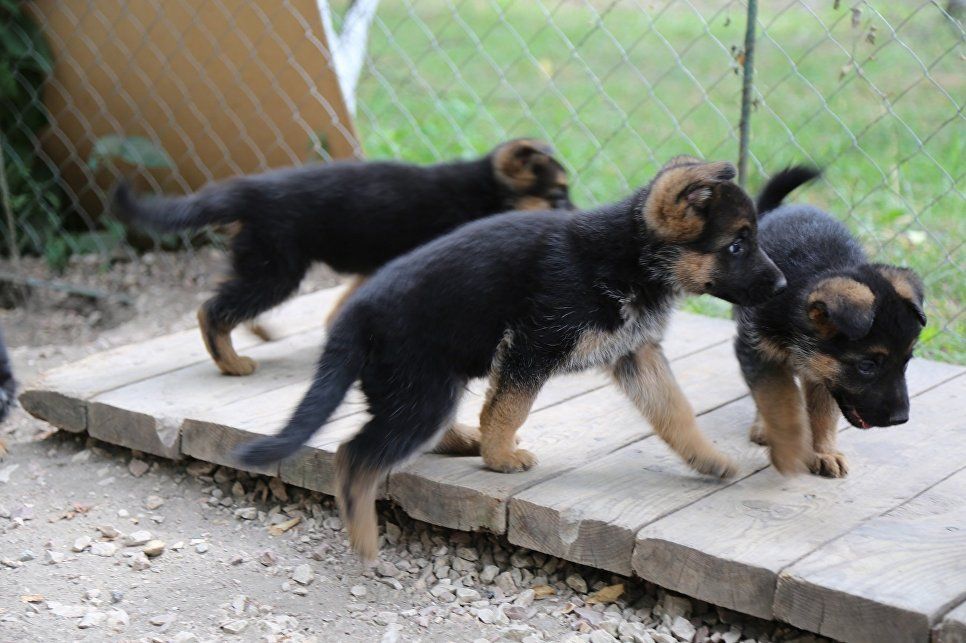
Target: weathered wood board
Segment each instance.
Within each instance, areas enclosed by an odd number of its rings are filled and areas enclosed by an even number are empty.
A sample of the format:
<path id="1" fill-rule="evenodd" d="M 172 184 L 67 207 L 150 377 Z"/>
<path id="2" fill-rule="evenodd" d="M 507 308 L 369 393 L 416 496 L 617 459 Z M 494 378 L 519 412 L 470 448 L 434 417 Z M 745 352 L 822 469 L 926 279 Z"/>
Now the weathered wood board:
<path id="1" fill-rule="evenodd" d="M 939 643 L 966 643 L 966 601 L 963 604 L 949 612 L 945 617 L 940 627 L 937 632 Z"/>
<path id="2" fill-rule="evenodd" d="M 850 532 L 815 551 L 783 571 L 779 579 L 775 600 L 775 616 L 798 627 L 841 640 L 872 643 L 887 640 L 925 640 L 943 614 L 966 599 L 966 495 L 966 472 L 964 468 L 907 502 L 885 514 L 862 524 Z"/>
<path id="3" fill-rule="evenodd" d="M 966 421 L 948 409 L 966 406 L 962 382 L 954 381 L 917 397 L 909 424 L 897 428 L 872 431 L 846 430 L 840 436 L 840 449 L 850 457 L 850 476 L 832 481 L 814 476 L 782 477 L 769 467 L 643 528 L 638 535 L 633 558 L 633 571 L 652 582 L 706 601 L 763 618 L 773 617 L 774 595 L 779 572 L 831 540 L 837 538 L 865 520 L 880 515 L 960 469 L 966 461 Z"/>

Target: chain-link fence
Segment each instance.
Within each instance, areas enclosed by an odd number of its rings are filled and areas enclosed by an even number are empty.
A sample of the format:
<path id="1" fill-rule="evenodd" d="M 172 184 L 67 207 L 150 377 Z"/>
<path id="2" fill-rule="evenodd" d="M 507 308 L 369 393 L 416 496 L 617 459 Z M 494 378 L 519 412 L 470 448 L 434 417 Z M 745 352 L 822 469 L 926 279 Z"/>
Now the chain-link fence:
<path id="1" fill-rule="evenodd" d="M 666 158 L 683 153 L 743 161 L 748 187 L 789 163 L 810 162 L 826 168 L 825 178 L 795 197 L 826 208 L 849 223 L 877 260 L 912 266 L 927 281 L 930 322 L 922 341 L 930 356 L 964 363 L 964 248 L 964 40 L 962 2 L 798 0 L 777 2 L 688 0 L 385 0 L 377 5 L 359 84 L 345 83 L 322 24 L 330 4 L 324 0 L 290 0 L 284 3 L 90 0 L 1 1 L 0 117 L 6 174 L 4 255 L 38 254 L 55 267 L 77 253 L 134 262 L 151 243 L 131 236 L 105 216 L 108 187 L 118 175 L 139 170 L 146 191 L 184 191 L 225 176 L 353 153 L 426 162 L 477 153 L 510 136 L 539 135 L 553 142 L 571 171 L 574 197 L 583 206 L 612 200 L 643 183 Z M 335 29 L 353 4 L 332 2 Z M 690 306 L 722 314 L 720 303 L 698 300 Z M 182 240 L 161 240 L 171 249 L 183 248 Z"/>

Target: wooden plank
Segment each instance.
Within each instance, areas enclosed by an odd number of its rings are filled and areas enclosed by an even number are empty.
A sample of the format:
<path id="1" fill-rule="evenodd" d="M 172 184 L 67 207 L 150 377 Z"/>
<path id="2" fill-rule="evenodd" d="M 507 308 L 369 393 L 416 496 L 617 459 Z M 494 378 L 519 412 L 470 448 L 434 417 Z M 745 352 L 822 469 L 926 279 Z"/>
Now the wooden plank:
<path id="1" fill-rule="evenodd" d="M 944 618 L 938 633 L 938 639 L 939 643 L 966 643 L 966 601 L 963 604 L 949 612 Z"/>
<path id="2" fill-rule="evenodd" d="M 89 434 L 99 439 L 149 453 L 173 458 L 180 456 L 180 429 L 186 418 L 295 383 L 308 381 L 321 346 L 321 330 L 312 330 L 275 341 L 255 346 L 247 352 L 260 362 L 259 370 L 249 377 L 230 377 L 222 375 L 207 362 L 201 362 L 98 395 L 89 402 Z"/>
<path id="3" fill-rule="evenodd" d="M 644 526 L 723 488 L 723 483 L 694 475 L 660 440 L 652 436 L 567 473 L 525 490 L 510 500 L 508 538 L 513 543 L 580 563 L 623 574 L 631 574 L 631 557 L 637 533 Z M 767 452 L 748 441 L 748 429 L 754 417 L 754 406 L 750 398 L 744 398 L 698 418 L 699 425 L 721 450 L 736 458 L 742 477 L 768 466 Z M 910 394 L 915 395 L 935 386 L 957 371 L 916 360 L 911 363 L 908 377 Z M 722 377 L 733 376 L 738 368 L 732 356 L 727 367 L 722 363 Z"/>
<path id="4" fill-rule="evenodd" d="M 483 468 L 482 461 L 475 457 L 454 458 L 427 455 L 390 477 L 389 493 L 411 516 L 436 524 L 466 530 L 485 529 L 500 533 L 506 532 L 507 507 L 510 497 L 535 484 L 560 474 L 592 459 L 601 457 L 650 433 L 650 425 L 614 386 L 608 386 L 557 405 L 532 413 L 520 432 L 521 445 L 535 452 L 539 460 L 537 466 L 527 472 L 508 474 L 497 473 Z M 744 395 L 746 389 L 738 377 L 721 377 L 721 365 L 732 348 L 727 343 L 719 345 L 673 362 L 671 366 L 695 408 L 704 411 L 721 406 Z"/>
<path id="5" fill-rule="evenodd" d="M 859 643 L 877 643 L 885 640 L 928 641 L 932 628 L 946 611 L 966 600 L 966 472 L 964 468 L 906 503 L 857 527 L 843 536 L 816 550 L 781 573 L 775 597 L 775 617 L 798 627 L 840 640 Z"/>
<path id="6" fill-rule="evenodd" d="M 966 402 L 963 397 L 963 377 L 958 377 L 916 398 L 910 422 L 902 427 L 872 431 L 845 430 L 840 437 L 841 449 L 849 455 L 851 466 L 849 477 L 832 481 L 813 476 L 781 477 L 770 467 L 647 526 L 638 534 L 632 564 L 635 571 L 647 580 L 692 597 L 763 618 L 771 618 L 775 588 L 780 571 L 869 517 L 881 514 L 959 469 L 966 460 L 966 423 L 963 419 Z"/>
<path id="7" fill-rule="evenodd" d="M 205 349 L 196 327 L 136 344 L 122 346 L 96 354 L 48 372 L 28 387 L 19 398 L 26 411 L 62 429 L 75 432 L 85 431 L 87 427 L 86 401 L 102 393 L 197 363 L 207 364 L 213 373 L 218 374 Z M 321 329 L 325 314 L 344 289 L 340 287 L 320 291 L 292 299 L 267 315 L 268 323 L 280 339 L 313 329 Z M 240 351 L 259 345 L 262 341 L 242 330 L 235 332 L 235 345 Z"/>

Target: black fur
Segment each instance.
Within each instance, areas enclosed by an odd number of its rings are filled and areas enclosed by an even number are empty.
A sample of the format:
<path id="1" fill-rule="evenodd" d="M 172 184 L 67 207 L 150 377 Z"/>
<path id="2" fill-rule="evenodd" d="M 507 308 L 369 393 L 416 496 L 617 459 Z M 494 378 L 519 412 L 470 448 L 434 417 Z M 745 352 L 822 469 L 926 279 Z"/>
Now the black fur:
<path id="1" fill-rule="evenodd" d="M 125 181 L 115 189 L 114 206 L 119 218 L 154 230 L 171 231 L 238 222 L 240 228 L 231 240 L 232 275 L 220 285 L 217 296 L 206 304 L 207 317 L 214 328 L 231 328 L 281 303 L 296 290 L 309 266 L 316 261 L 324 262 L 338 272 L 367 275 L 394 258 L 465 223 L 500 212 L 516 209 L 523 199 L 544 199 L 547 207 L 571 208 L 562 166 L 550 156 L 550 148 L 537 142 L 521 140 L 508 142 L 482 158 L 424 166 L 393 162 L 343 162 L 286 169 L 228 180 L 188 196 L 136 199 Z M 500 177 L 494 167 L 497 151 L 509 145 L 519 146 L 519 167 L 529 178 L 521 189 Z"/>
<path id="2" fill-rule="evenodd" d="M 0 423 L 6 418 L 10 409 L 15 403 L 16 386 L 17 384 L 13 374 L 12 367 L 3 337 L 2 331 L 0 331 Z M 0 445 L 0 453 L 2 453 L 2 445 Z"/>
<path id="3" fill-rule="evenodd" d="M 735 184 L 723 180 L 708 190 L 707 222 L 700 237 L 682 246 L 660 241 L 644 224 L 641 210 L 651 186 L 622 201 L 587 212 L 562 213 L 505 214 L 469 224 L 390 263 L 357 291 L 332 329 L 313 387 L 281 434 L 246 445 L 236 454 L 245 465 L 265 464 L 294 453 L 323 424 L 358 373 L 373 419 L 345 446 L 351 470 L 385 470 L 421 450 L 449 423 L 464 383 L 498 369 L 501 382 L 518 389 L 537 390 L 553 373 L 590 366 L 572 361 L 580 334 L 589 330 L 613 332 L 637 318 L 652 336 L 639 341 L 658 341 L 681 287 L 672 277 L 684 251 L 711 256 L 724 276 L 736 271 L 748 277 L 739 290 L 720 290 L 719 295 L 750 303 L 770 295 L 780 274 L 755 245 L 753 205 Z M 748 249 L 744 254 L 729 254 L 737 227 Z M 629 345 L 612 360 L 624 357 L 638 346 Z"/>
<path id="4" fill-rule="evenodd" d="M 922 310 L 922 284 L 912 271 L 870 263 L 859 242 L 842 223 L 817 208 L 806 205 L 780 205 L 785 196 L 801 184 L 819 175 L 815 168 L 793 167 L 778 174 L 762 189 L 759 232 L 759 243 L 787 277 L 787 291 L 755 307 L 737 306 L 735 310 L 738 327 L 736 350 L 745 380 L 752 386 L 779 364 L 786 364 L 799 373 L 805 373 L 809 359 L 818 356 L 833 358 L 839 372 L 834 379 L 822 381 L 847 419 L 855 426 L 884 426 L 906 422 L 909 404 L 904 372 L 913 346 L 926 320 Z M 809 301 L 819 284 L 834 277 L 845 277 L 867 287 L 875 297 L 872 309 Z M 915 293 L 911 300 L 901 297 L 886 276 L 888 270 L 900 273 Z M 814 308 L 837 330 L 831 335 L 817 327 L 809 312 Z M 760 349 L 764 341 L 788 357 L 778 363 L 773 351 Z M 871 349 L 885 349 L 888 354 L 872 353 Z M 872 375 L 860 371 L 867 371 L 871 361 L 874 365 Z"/>

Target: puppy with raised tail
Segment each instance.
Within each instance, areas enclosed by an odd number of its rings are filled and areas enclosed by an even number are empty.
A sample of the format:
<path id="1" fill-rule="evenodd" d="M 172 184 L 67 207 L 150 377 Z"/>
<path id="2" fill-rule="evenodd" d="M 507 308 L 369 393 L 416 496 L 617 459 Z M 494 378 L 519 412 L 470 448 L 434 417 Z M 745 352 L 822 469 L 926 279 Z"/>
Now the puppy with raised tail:
<path id="1" fill-rule="evenodd" d="M 391 468 L 440 442 L 443 451 L 480 452 L 487 467 L 500 472 L 522 471 L 535 465 L 537 456 L 516 446 L 516 435 L 543 384 L 554 374 L 603 366 L 673 450 L 698 472 L 722 478 L 734 474 L 734 465 L 703 436 L 661 350 L 661 341 L 675 302 L 682 293 L 708 293 L 739 304 L 757 304 L 784 288 L 784 277 L 756 242 L 757 220 L 752 200 L 732 180 L 736 173 L 732 164 L 679 157 L 668 162 L 648 185 L 621 201 L 586 212 L 506 214 L 469 224 L 387 265 L 358 290 L 335 322 L 310 389 L 281 433 L 243 446 L 237 455 L 246 465 L 265 464 L 292 455 L 330 416 L 355 380 L 360 380 L 373 418 L 337 452 L 337 494 L 353 547 L 366 558 L 375 557 L 377 528 L 374 501 L 378 483 Z M 491 382 L 477 429 L 453 425 L 455 408 L 467 380 L 489 374 Z"/>

